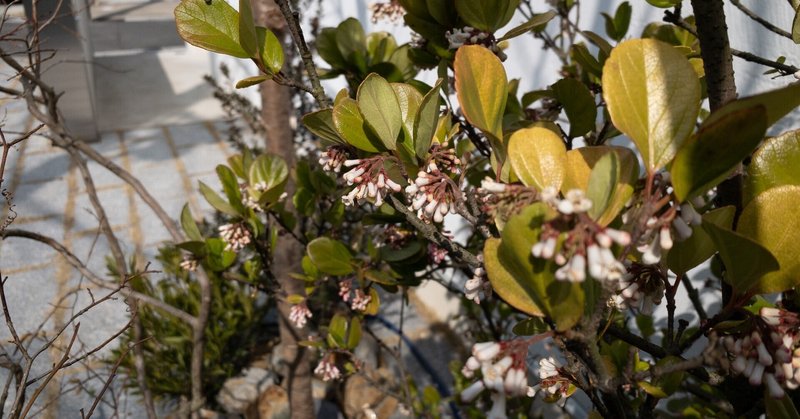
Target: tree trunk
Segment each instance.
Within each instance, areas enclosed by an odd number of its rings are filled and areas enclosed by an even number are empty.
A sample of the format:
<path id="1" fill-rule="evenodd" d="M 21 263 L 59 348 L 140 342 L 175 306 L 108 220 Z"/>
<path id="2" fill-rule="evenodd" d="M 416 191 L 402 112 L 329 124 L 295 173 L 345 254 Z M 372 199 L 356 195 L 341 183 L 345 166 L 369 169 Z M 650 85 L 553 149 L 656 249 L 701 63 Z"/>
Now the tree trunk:
<path id="1" fill-rule="evenodd" d="M 308 337 L 307 329 L 297 329 L 289 319 L 291 304 L 282 299 L 277 303 L 280 316 L 280 332 L 281 344 L 276 350 L 282 351 L 281 356 L 285 363 L 285 387 L 288 393 L 292 419 L 315 418 L 312 391 L 312 353 L 307 349 L 297 344 Z M 289 121 L 293 115 L 292 92 L 288 87 L 279 85 L 271 81 L 260 84 L 262 103 L 262 117 L 267 133 L 266 150 L 284 159 L 289 167 L 293 167 L 295 160 L 295 150 L 293 142 L 294 131 Z M 303 283 L 290 277 L 289 274 L 302 271 L 301 262 L 304 252 L 303 246 L 284 232 L 284 238 L 277 241 L 276 245 L 272 252 L 272 271 L 284 294 L 304 294 Z M 280 40 L 286 39 L 286 25 L 278 7 L 273 0 L 253 0 L 254 13 L 257 24 L 270 28 Z M 294 185 L 291 179 L 287 187 L 288 197 L 293 195 Z M 289 46 L 284 42 L 284 50 L 288 52 Z"/>

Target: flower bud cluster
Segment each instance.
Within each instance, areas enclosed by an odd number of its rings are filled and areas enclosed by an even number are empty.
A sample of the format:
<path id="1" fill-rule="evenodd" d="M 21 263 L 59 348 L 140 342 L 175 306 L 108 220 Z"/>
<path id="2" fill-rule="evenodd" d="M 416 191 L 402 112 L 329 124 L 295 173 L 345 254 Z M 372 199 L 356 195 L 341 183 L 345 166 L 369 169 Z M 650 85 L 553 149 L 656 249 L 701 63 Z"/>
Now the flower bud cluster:
<path id="1" fill-rule="evenodd" d="M 324 356 L 313 372 L 321 377 L 323 381 L 327 381 L 338 380 L 341 378 L 341 373 L 336 365 L 335 360 L 335 356 L 332 352 L 325 356 Z"/>
<path id="2" fill-rule="evenodd" d="M 179 265 L 181 269 L 192 272 L 196 271 L 199 265 L 199 260 L 192 256 L 184 256 L 183 260 L 181 261 Z"/>
<path id="3" fill-rule="evenodd" d="M 693 203 L 698 203 L 701 208 L 705 204 L 700 196 L 690 202 L 686 202 L 680 205 L 678 209 L 678 213 L 674 218 L 672 222 L 672 229 L 675 233 L 675 236 L 678 241 L 683 241 L 692 236 L 692 230 L 691 226 L 699 226 L 702 222 L 702 217 L 695 209 Z"/>
<path id="4" fill-rule="evenodd" d="M 482 377 L 464 390 L 460 395 L 463 402 L 472 402 L 485 388 L 496 393 L 492 394 L 494 417 L 504 417 L 505 411 L 505 398 L 526 395 L 530 397 L 534 396 L 534 389 L 528 386 L 525 358 L 527 351 L 527 344 L 513 341 L 493 342 L 477 342 L 472 349 L 472 355 L 467 361 L 462 371 L 465 377 L 472 378 L 477 371 L 481 372 Z"/>
<path id="5" fill-rule="evenodd" d="M 490 297 L 492 294 L 492 288 L 485 271 L 483 267 L 477 267 L 475 270 L 472 278 L 466 281 L 464 288 L 464 293 L 467 299 L 474 301 L 476 304 L 480 304 L 481 300 L 481 293 L 484 299 Z"/>
<path id="6" fill-rule="evenodd" d="M 348 161 L 349 153 L 346 147 L 338 145 L 333 145 L 328 147 L 326 151 L 321 156 L 318 163 L 322 166 L 323 170 L 332 171 L 335 173 L 339 173 L 346 160 Z"/>
<path id="7" fill-rule="evenodd" d="M 560 371 L 562 364 L 553 356 L 539 359 L 539 374 L 540 382 L 539 387 L 551 395 L 562 397 L 568 397 L 572 394 L 571 382 Z"/>
<path id="8" fill-rule="evenodd" d="M 614 290 L 617 293 L 609 300 L 609 305 L 621 310 L 625 310 L 630 308 L 638 310 L 641 314 L 651 315 L 654 311 L 656 306 L 660 304 L 665 294 L 666 285 L 662 274 L 654 267 L 634 263 L 627 267 L 627 271 L 616 283 Z"/>
<path id="9" fill-rule="evenodd" d="M 390 0 L 389 2 L 383 3 L 372 3 L 368 6 L 371 13 L 371 17 L 370 19 L 373 24 L 377 23 L 382 20 L 393 23 L 400 21 L 405 13 L 403 7 L 399 4 L 397 0 Z"/>
<path id="10" fill-rule="evenodd" d="M 415 180 L 404 189 L 412 202 L 408 209 L 417 212 L 417 216 L 427 223 L 433 222 L 440 223 L 448 213 L 456 213 L 456 205 L 461 199 L 461 191 L 453 180 L 439 169 L 435 162 L 431 161 L 424 169 L 419 171 Z"/>
<path id="11" fill-rule="evenodd" d="M 482 45 L 489 49 L 503 61 L 508 57 L 497 44 L 497 42 L 493 34 L 468 26 L 462 28 L 455 28 L 451 31 L 447 31 L 445 35 L 449 45 L 449 49 L 457 49 L 464 45 Z"/>
<path id="12" fill-rule="evenodd" d="M 400 185 L 392 180 L 385 171 L 384 164 L 385 156 L 374 156 L 376 157 L 362 159 L 346 160 L 343 164 L 348 167 L 354 167 L 342 176 L 348 185 L 355 185 L 355 188 L 351 190 L 348 194 L 342 197 L 342 201 L 349 206 L 367 198 L 373 199 L 376 206 L 382 205 L 386 195 L 392 192 L 400 192 L 402 189 Z"/>
<path id="13" fill-rule="evenodd" d="M 225 250 L 236 252 L 242 249 L 251 242 L 252 238 L 251 233 L 242 222 L 238 223 L 228 224 L 223 225 L 218 228 L 221 237 L 226 244 Z"/>
<path id="14" fill-rule="evenodd" d="M 772 397 L 779 398 L 785 396 L 785 389 L 795 390 L 800 386 L 800 322 L 797 314 L 780 308 L 762 307 L 760 310 L 757 325 L 753 330 L 736 336 L 728 335 L 719 339 L 723 347 L 733 361 L 729 364 L 733 371 L 746 377 L 751 385 L 758 386 L 764 384 Z"/>
<path id="15" fill-rule="evenodd" d="M 669 223 L 665 222 L 657 217 L 652 217 L 647 220 L 645 232 L 641 235 L 637 249 L 642 254 L 641 261 L 643 264 L 650 265 L 658 264 L 660 262 L 663 252 L 672 248 L 673 241 Z"/>
<path id="16" fill-rule="evenodd" d="M 312 318 L 313 315 L 307 306 L 305 302 L 301 302 L 303 303 L 296 304 L 291 307 L 290 312 L 289 319 L 298 329 L 302 329 L 306 324 L 308 319 Z"/>
<path id="17" fill-rule="evenodd" d="M 351 305 L 351 309 L 355 311 L 365 311 L 367 307 L 371 301 L 371 295 L 365 292 L 359 288 L 360 289 L 356 289 Z"/>
<path id="18" fill-rule="evenodd" d="M 603 283 L 615 285 L 625 272 L 625 266 L 617 260 L 612 250 L 613 245 L 627 246 L 630 242 L 630 236 L 627 232 L 600 226 L 584 214 L 591 206 L 591 202 L 579 189 L 569 191 L 564 199 L 559 199 L 554 189 L 546 188 L 541 194 L 541 199 L 559 211 L 559 217 L 544 224 L 538 242 L 532 246 L 531 253 L 535 258 L 551 259 L 561 267 L 555 273 L 556 279 L 571 282 L 584 282 L 588 275 Z"/>

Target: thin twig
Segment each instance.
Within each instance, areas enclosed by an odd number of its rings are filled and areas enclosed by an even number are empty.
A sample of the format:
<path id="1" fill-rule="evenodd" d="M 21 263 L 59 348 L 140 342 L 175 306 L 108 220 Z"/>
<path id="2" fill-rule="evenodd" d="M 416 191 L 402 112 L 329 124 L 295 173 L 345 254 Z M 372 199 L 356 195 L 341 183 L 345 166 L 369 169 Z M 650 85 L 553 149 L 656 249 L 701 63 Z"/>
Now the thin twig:
<path id="1" fill-rule="evenodd" d="M 760 24 L 767 29 L 775 33 L 780 36 L 790 39 L 793 39 L 790 33 L 774 25 L 770 22 L 760 16 L 746 7 L 738 0 L 730 0 L 730 2 L 751 19 Z"/>

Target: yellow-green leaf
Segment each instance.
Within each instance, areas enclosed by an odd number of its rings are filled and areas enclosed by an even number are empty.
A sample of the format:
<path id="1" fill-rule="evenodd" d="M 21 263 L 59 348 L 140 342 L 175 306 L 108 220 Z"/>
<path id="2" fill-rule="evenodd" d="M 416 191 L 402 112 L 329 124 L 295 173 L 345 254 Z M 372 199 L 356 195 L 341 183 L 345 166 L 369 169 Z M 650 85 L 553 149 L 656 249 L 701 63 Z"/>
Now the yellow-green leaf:
<path id="1" fill-rule="evenodd" d="M 800 185 L 800 159 L 800 130 L 785 133 L 769 139 L 753 154 L 751 162 L 747 169 L 747 174 L 745 178 L 744 203 L 748 203 L 752 198 L 773 187 L 784 185 Z"/>
<path id="2" fill-rule="evenodd" d="M 792 39 L 796 44 L 800 44 L 800 6 L 798 6 L 796 10 L 795 15 L 792 26 Z"/>
<path id="3" fill-rule="evenodd" d="M 769 273 L 759 280 L 755 290 L 760 293 L 768 293 L 784 291 L 794 287 L 800 283 L 800 217 L 796 216 L 800 205 L 800 186 L 786 185 L 770 189 L 755 197 L 744 209 L 738 223 L 738 232 L 755 240 L 771 252 L 777 259 L 780 265 L 780 270 Z"/>
<path id="4" fill-rule="evenodd" d="M 670 168 L 674 192 L 680 202 L 704 193 L 724 179 L 731 172 L 748 156 L 762 140 L 766 131 L 766 112 L 763 106 L 752 107 L 729 113 L 710 124 L 703 124 L 696 134 L 680 148 Z"/>
<path id="5" fill-rule="evenodd" d="M 397 138 L 403 126 L 403 117 L 400 104 L 394 90 L 389 82 L 378 74 L 372 73 L 362 82 L 358 89 L 357 96 L 358 107 L 366 122 L 373 130 L 385 147 L 390 150 L 396 149 Z"/>
<path id="6" fill-rule="evenodd" d="M 333 111 L 331 108 L 327 108 L 304 115 L 301 119 L 304 126 L 310 131 L 328 143 L 339 144 L 343 144 L 343 141 L 337 132 L 333 120 Z M 329 144 L 323 142 L 324 146 Z"/>
<path id="7" fill-rule="evenodd" d="M 534 14 L 531 19 L 510 30 L 497 41 L 499 42 L 513 38 L 522 35 L 545 25 L 558 14 L 553 10 L 547 12 Z"/>
<path id="8" fill-rule="evenodd" d="M 508 159 L 516 174 L 526 186 L 532 186 L 542 190 L 551 185 L 558 190 L 561 186 L 564 178 L 566 158 L 566 148 L 561 138 L 549 129 L 538 127 L 520 129 L 510 136 L 508 147 Z"/>
<path id="9" fill-rule="evenodd" d="M 251 58 L 256 58 L 258 51 L 258 44 L 251 6 L 250 4 L 250 0 L 239 0 L 239 38 L 240 44 L 244 50 L 248 53 Z"/>
<path id="10" fill-rule="evenodd" d="M 361 150 L 369 152 L 376 152 L 380 151 L 378 147 L 380 141 L 374 140 L 370 137 L 366 129 L 364 120 L 358 108 L 357 102 L 350 98 L 346 97 L 340 99 L 334 106 L 332 116 L 333 122 L 337 132 L 347 143 Z"/>
<path id="11" fill-rule="evenodd" d="M 439 125 L 439 99 L 440 97 L 439 90 L 444 79 L 439 79 L 432 89 L 425 95 L 420 106 L 414 121 L 414 138 L 416 155 L 423 159 L 427 156 L 429 150 L 434 136 Z"/>
<path id="12" fill-rule="evenodd" d="M 273 32 L 266 28 L 260 27 L 256 27 L 259 49 L 259 56 L 267 72 L 274 75 L 281 71 L 284 61 L 284 53 L 280 42 Z"/>
<path id="13" fill-rule="evenodd" d="M 465 116 L 470 123 L 498 141 L 502 140 L 502 119 L 508 95 L 508 83 L 505 70 L 499 59 L 485 47 L 475 45 L 462 46 L 457 50 L 453 66 L 458 100 Z"/>
<path id="14" fill-rule="evenodd" d="M 207 50 L 240 58 L 248 58 L 249 54 L 241 46 L 239 40 L 239 13 L 225 1 L 215 1 L 208 3 L 204 0 L 182 0 L 175 9 L 174 14 L 178 33 L 180 37 L 190 44 Z"/>
<path id="15" fill-rule="evenodd" d="M 536 304 L 531 287 L 531 284 L 526 281 L 518 281 L 513 274 L 506 269 L 500 261 L 497 254 L 501 239 L 491 238 L 486 240 L 484 247 L 484 266 L 493 289 L 503 300 L 513 307 L 529 315 L 540 317 L 544 315 L 541 310 Z"/>
<path id="16" fill-rule="evenodd" d="M 712 123 L 729 113 L 736 111 L 761 105 L 766 108 L 767 116 L 767 127 L 771 126 L 791 111 L 800 106 L 800 83 L 794 83 L 779 89 L 774 90 L 733 101 L 727 104 L 713 113 L 704 121 L 704 125 Z"/>
<path id="17" fill-rule="evenodd" d="M 600 225 L 607 225 L 613 221 L 624 207 L 633 193 L 639 174 L 639 164 L 636 155 L 629 148 L 613 146 L 591 146 L 568 151 L 566 155 L 565 176 L 561 189 L 565 191 L 573 189 L 589 190 L 590 179 L 593 168 L 602 157 L 611 152 L 616 153 L 620 171 L 618 181 L 611 199 L 602 213 L 596 220 Z"/>
<path id="18" fill-rule="evenodd" d="M 726 268 L 724 278 L 738 294 L 743 294 L 752 291 L 758 292 L 760 280 L 764 274 L 779 269 L 779 263 L 769 250 L 757 242 L 739 232 L 735 232 L 712 223 L 703 223 L 702 226 L 714 243 Z"/>
<path id="19" fill-rule="evenodd" d="M 654 171 L 667 165 L 694 128 L 700 107 L 700 84 L 695 72 L 685 56 L 668 44 L 651 39 L 636 39 L 623 42 L 613 49 L 610 58 L 605 62 L 602 79 L 604 96 L 614 125 L 633 140 L 641 153 L 648 171 Z"/>
<path id="20" fill-rule="evenodd" d="M 263 75 L 248 77 L 244 79 L 237 81 L 235 87 L 238 89 L 250 87 L 262 83 L 267 80 L 271 79 L 271 76 Z"/>

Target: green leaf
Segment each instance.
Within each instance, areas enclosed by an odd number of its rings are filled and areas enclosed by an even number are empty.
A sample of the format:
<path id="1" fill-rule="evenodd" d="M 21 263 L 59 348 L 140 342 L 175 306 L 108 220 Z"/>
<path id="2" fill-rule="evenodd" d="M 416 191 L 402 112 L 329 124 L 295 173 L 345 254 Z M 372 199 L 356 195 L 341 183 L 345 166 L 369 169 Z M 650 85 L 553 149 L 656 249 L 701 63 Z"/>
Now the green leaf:
<path id="1" fill-rule="evenodd" d="M 252 195 L 258 199 L 259 203 L 263 204 L 276 202 L 279 197 L 283 192 L 283 187 L 286 183 L 288 179 L 288 168 L 284 160 L 276 155 L 268 154 L 261 155 L 251 164 L 249 172 L 249 183 L 254 190 L 251 191 Z"/>
<path id="2" fill-rule="evenodd" d="M 680 3 L 681 3 L 682 0 L 646 0 L 648 3 L 656 7 L 663 8 L 671 8 L 675 6 Z"/>
<path id="3" fill-rule="evenodd" d="M 211 188 L 204 183 L 200 181 L 199 185 L 201 193 L 209 204 L 213 206 L 217 210 L 232 216 L 240 216 L 241 214 Z"/>
<path id="4" fill-rule="evenodd" d="M 224 165 L 217 165 L 216 170 L 229 204 L 240 214 L 244 214 L 246 211 L 242 201 L 242 193 L 236 176 L 232 169 Z"/>
<path id="5" fill-rule="evenodd" d="M 271 76 L 265 75 L 254 76 L 245 78 L 238 81 L 235 86 L 236 89 L 240 89 L 250 87 L 264 82 L 271 79 Z"/>
<path id="6" fill-rule="evenodd" d="M 618 184 L 620 180 L 621 171 L 619 161 L 617 154 L 613 152 L 609 152 L 602 156 L 593 167 L 590 175 L 587 190 L 586 189 L 587 196 L 592 202 L 592 206 L 588 212 L 589 216 L 594 219 L 598 219 L 606 210 L 612 202 Z"/>
<path id="7" fill-rule="evenodd" d="M 417 113 L 414 121 L 413 134 L 415 151 L 417 156 L 422 159 L 427 157 L 432 141 L 437 129 L 439 121 L 439 101 L 440 95 L 439 91 L 444 79 L 439 79 L 431 90 L 424 96 Z"/>
<path id="8" fill-rule="evenodd" d="M 505 26 L 511 19 L 521 0 L 455 0 L 456 9 L 459 15 L 464 21 L 468 25 L 486 32 L 493 32 Z"/>
<path id="9" fill-rule="evenodd" d="M 627 1 L 619 5 L 615 13 L 615 17 L 612 17 L 606 13 L 602 13 L 602 15 L 605 20 L 605 29 L 608 36 L 616 41 L 620 41 L 626 35 L 630 22 L 632 8 Z"/>
<path id="10" fill-rule="evenodd" d="M 402 123 L 401 145 L 403 149 L 398 151 L 403 155 L 413 156 L 415 153 L 413 141 L 414 122 L 424 96 L 415 88 L 409 84 L 399 83 L 391 83 L 391 86 L 394 91 L 400 106 Z M 412 158 L 407 160 L 412 160 L 415 165 L 417 161 Z"/>
<path id="11" fill-rule="evenodd" d="M 710 124 L 703 124 L 695 135 L 678 150 L 670 169 L 675 196 L 681 201 L 703 194 L 724 179 L 756 148 L 763 138 L 766 131 L 766 111 L 762 105 L 729 113 Z"/>
<path id="12" fill-rule="evenodd" d="M 403 117 L 398 99 L 390 83 L 377 74 L 372 73 L 362 82 L 358 89 L 357 96 L 358 108 L 363 116 L 365 121 L 373 130 L 386 148 L 395 151 L 397 138 L 403 126 Z"/>
<path id="13" fill-rule="evenodd" d="M 334 105 L 332 116 L 333 122 L 337 132 L 347 143 L 361 150 L 369 152 L 380 152 L 379 146 L 380 141 L 371 137 L 367 132 L 364 119 L 359 110 L 357 102 L 350 98 L 344 98 Z M 380 145 L 381 149 L 384 146 Z"/>
<path id="14" fill-rule="evenodd" d="M 796 10 L 792 26 L 792 39 L 796 44 L 800 44 L 800 6 L 795 6 Z"/>
<path id="15" fill-rule="evenodd" d="M 490 238 L 486 240 L 484 247 L 484 266 L 493 289 L 501 298 L 514 308 L 532 316 L 542 316 L 544 315 L 536 301 L 532 287 L 533 284 L 517 279 L 513 273 L 506 268 L 499 258 L 498 253 L 498 249 L 500 245 L 500 240 L 495 238 Z"/>
<path id="16" fill-rule="evenodd" d="M 669 45 L 652 39 L 637 39 L 623 42 L 614 49 L 605 64 L 603 72 L 603 90 L 609 113 L 615 126 L 632 139 L 641 153 L 648 171 L 652 172 L 667 165 L 694 128 L 700 107 L 700 83 L 694 70 L 684 55 Z"/>
<path id="17" fill-rule="evenodd" d="M 581 66 L 585 72 L 600 78 L 603 71 L 601 64 L 592 54 L 585 45 L 581 43 L 571 45 L 570 54 L 571 58 Z"/>
<path id="18" fill-rule="evenodd" d="M 746 236 L 711 223 L 703 223 L 702 226 L 714 242 L 725 265 L 726 271 L 724 278 L 738 294 L 743 294 L 752 290 L 764 290 L 764 285 L 760 279 L 764 274 L 779 269 L 779 263 L 769 250 Z M 783 291 L 777 290 L 767 292 Z"/>
<path id="19" fill-rule="evenodd" d="M 309 257 L 316 267 L 322 272 L 331 275 L 340 276 L 349 274 L 354 271 L 351 263 L 352 259 L 352 255 L 345 245 L 336 240 L 326 237 L 320 237 L 310 242 L 307 246 L 307 252 Z"/>
<path id="20" fill-rule="evenodd" d="M 513 327 L 512 332 L 518 336 L 531 336 L 539 334 L 546 332 L 550 330 L 549 326 L 541 319 L 536 317 L 523 320 L 519 322 Z"/>
<path id="21" fill-rule="evenodd" d="M 508 158 L 515 173 L 526 186 L 536 187 L 540 191 L 549 186 L 554 187 L 558 190 L 561 186 L 565 174 L 566 148 L 560 137 L 549 129 L 538 127 L 520 129 L 512 134 L 508 143 Z"/>
<path id="22" fill-rule="evenodd" d="M 317 51 L 322 59 L 335 68 L 345 68 L 348 64 L 339 49 L 336 39 L 337 29 L 333 28 L 323 28 L 320 32 L 316 39 Z"/>
<path id="23" fill-rule="evenodd" d="M 800 414 L 797 410 L 791 397 L 788 396 L 780 398 L 776 398 L 772 396 L 767 388 L 765 388 L 763 398 L 765 405 L 766 413 L 766 417 L 772 419 L 800 419 Z"/>
<path id="24" fill-rule="evenodd" d="M 738 232 L 754 240 L 766 248 L 777 260 L 781 270 L 768 273 L 759 279 L 754 289 L 758 293 L 768 293 L 784 291 L 794 287 L 800 284 L 800 217 L 796 216 L 800 203 L 800 186 L 789 185 L 772 188 L 757 196 L 744 208 L 738 223 Z"/>
<path id="25" fill-rule="evenodd" d="M 366 52 L 366 38 L 364 30 L 362 26 L 358 20 L 354 18 L 349 18 L 339 24 L 336 30 L 336 43 L 340 52 L 342 57 L 350 64 L 354 64 L 358 55 L 364 56 Z"/>
<path id="26" fill-rule="evenodd" d="M 791 111 L 800 106 L 800 83 L 794 83 L 779 89 L 774 90 L 748 97 L 735 100 L 727 104 L 713 113 L 704 121 L 704 125 L 710 124 L 721 118 L 727 114 L 736 111 L 761 105 L 766 108 L 767 118 L 767 127 L 771 126 Z"/>
<path id="27" fill-rule="evenodd" d="M 502 293 L 518 292 L 521 288 L 543 313 L 552 318 L 558 331 L 564 331 L 575 325 L 583 315 L 584 303 L 584 292 L 581 284 L 564 282 L 556 280 L 554 274 L 557 267 L 552 260 L 539 259 L 531 257 L 531 248 L 536 242 L 546 216 L 550 210 L 545 204 L 539 203 L 524 208 L 520 213 L 509 218 L 502 232 L 502 240 L 497 252 L 499 262 L 507 270 L 518 285 L 505 284 L 493 287 L 502 298 L 506 296 Z"/>
<path id="28" fill-rule="evenodd" d="M 753 154 L 750 165 L 746 167 L 747 173 L 745 177 L 744 200 L 745 204 L 763 192 L 773 187 L 785 185 L 800 185 L 800 164 L 786 164 L 790 162 L 800 162 L 800 130 L 788 132 L 766 140 L 762 146 Z"/>
<path id="29" fill-rule="evenodd" d="M 554 96 L 562 105 L 570 123 L 569 137 L 576 137 L 587 133 L 595 128 L 595 122 L 597 114 L 594 97 L 586 86 L 577 80 L 568 78 L 560 80 L 550 87 Z"/>
<path id="30" fill-rule="evenodd" d="M 182 0 L 175 9 L 174 14 L 178 33 L 181 38 L 190 44 L 207 50 L 240 58 L 249 58 L 249 54 L 243 49 L 239 42 L 239 13 L 225 1 L 213 1 L 207 4 L 205 0 Z"/>
<path id="31" fill-rule="evenodd" d="M 328 332 L 328 342 L 334 347 L 342 348 L 346 347 L 347 320 L 342 314 L 335 314 L 329 323 Z"/>
<path id="32" fill-rule="evenodd" d="M 256 58 L 258 55 L 258 43 L 254 21 L 250 3 L 250 0 L 239 0 L 239 39 L 241 47 L 247 52 L 250 58 Z"/>
<path id="33" fill-rule="evenodd" d="M 683 241 L 676 241 L 672 249 L 670 249 L 666 259 L 667 267 L 677 274 L 683 274 L 696 267 L 711 257 L 716 253 L 716 247 L 711 238 L 701 226 L 692 226 L 692 235 L 687 239 Z M 731 229 L 736 208 L 732 206 L 720 207 L 702 215 L 704 224 L 711 223 L 716 225 L 724 229 Z"/>
<path id="34" fill-rule="evenodd" d="M 303 116 L 301 120 L 304 126 L 315 135 L 322 139 L 324 145 L 337 144 L 344 144 L 344 142 L 337 132 L 333 119 L 333 109 L 329 108 L 309 113 Z"/>
<path id="35" fill-rule="evenodd" d="M 534 14 L 531 19 L 510 30 L 497 41 L 500 42 L 522 35 L 545 25 L 557 15 L 556 11 L 552 10 L 547 12 Z"/>
<path id="36" fill-rule="evenodd" d="M 362 334 L 362 330 L 361 323 L 358 317 L 353 317 L 350 321 L 347 334 L 347 349 L 353 350 L 357 347 L 361 339 Z"/>
<path id="37" fill-rule="evenodd" d="M 281 71 L 284 61 L 284 53 L 280 42 L 273 32 L 266 28 L 260 27 L 256 27 L 256 29 L 258 40 L 259 56 L 268 73 L 272 75 L 276 74 Z"/>
<path id="38" fill-rule="evenodd" d="M 194 219 L 188 204 L 185 204 L 182 210 L 180 219 L 182 227 L 187 236 L 191 240 L 198 241 L 202 241 L 204 240 Z"/>
<path id="39" fill-rule="evenodd" d="M 612 146 L 593 146 L 574 149 L 566 153 L 565 176 L 561 190 L 566 191 L 573 189 L 579 189 L 587 192 L 591 189 L 590 184 L 593 169 L 601 158 L 607 154 L 612 153 L 616 154 L 617 159 L 620 170 L 618 180 L 611 199 L 605 210 L 596 220 L 601 225 L 607 225 L 613 221 L 624 207 L 632 195 L 639 175 L 639 165 L 637 157 L 632 150 L 624 147 Z"/>
<path id="40" fill-rule="evenodd" d="M 502 140 L 502 119 L 507 99 L 508 85 L 505 69 L 499 59 L 490 51 L 484 47 L 475 45 L 463 46 L 457 50 L 453 66 L 458 100 L 467 119 L 470 123 L 498 141 Z"/>

